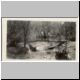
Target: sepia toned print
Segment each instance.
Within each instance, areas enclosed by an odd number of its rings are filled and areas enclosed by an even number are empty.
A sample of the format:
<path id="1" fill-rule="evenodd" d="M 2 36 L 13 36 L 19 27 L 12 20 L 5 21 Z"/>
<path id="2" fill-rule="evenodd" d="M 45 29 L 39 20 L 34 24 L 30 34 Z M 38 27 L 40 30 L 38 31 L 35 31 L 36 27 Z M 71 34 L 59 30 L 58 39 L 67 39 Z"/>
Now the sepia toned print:
<path id="1" fill-rule="evenodd" d="M 6 55 L 7 59 L 12 59 L 29 60 L 30 59 L 35 60 L 33 59 L 38 60 L 54 60 L 52 61 L 57 60 L 75 60 L 76 58 L 76 22 L 74 21 L 70 22 L 72 21 L 36 21 L 26 20 L 28 21 L 24 20 L 7 20 L 7 38 L 6 42 L 7 40 L 6 47 L 7 47 L 6 50 L 7 51 Z"/>

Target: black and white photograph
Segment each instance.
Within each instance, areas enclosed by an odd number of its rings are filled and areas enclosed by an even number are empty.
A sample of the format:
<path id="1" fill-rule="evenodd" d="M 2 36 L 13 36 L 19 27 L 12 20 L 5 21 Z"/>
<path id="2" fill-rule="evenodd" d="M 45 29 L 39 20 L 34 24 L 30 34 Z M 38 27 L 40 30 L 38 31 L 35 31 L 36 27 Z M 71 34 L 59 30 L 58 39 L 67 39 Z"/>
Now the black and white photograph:
<path id="1" fill-rule="evenodd" d="M 18 60 L 44 60 L 42 61 L 47 60 L 52 61 L 59 60 L 57 61 L 66 60 L 68 61 L 69 59 L 70 61 L 72 60 L 76 60 L 76 28 L 77 24 L 76 26 L 76 21 L 72 21 L 64 20 L 65 19 L 59 20 L 61 19 L 56 18 L 56 21 L 54 18 L 50 20 L 48 18 L 48 21 L 46 17 L 46 19 L 37 18 L 39 19 L 27 19 L 26 21 L 26 18 L 21 20 L 22 19 L 17 19 L 13 18 L 15 19 L 10 19 L 6 20 L 6 22 L 4 26 L 2 26 L 3 28 L 6 24 L 7 29 L 6 27 L 6 42 L 5 40 L 6 44 L 5 43 L 6 47 L 6 55 L 4 55 L 7 59 Z M 5 22 L 5 20 L 2 21 Z M 4 31 L 3 35 L 5 33 Z M 4 52 L 4 49 L 3 50 Z"/>

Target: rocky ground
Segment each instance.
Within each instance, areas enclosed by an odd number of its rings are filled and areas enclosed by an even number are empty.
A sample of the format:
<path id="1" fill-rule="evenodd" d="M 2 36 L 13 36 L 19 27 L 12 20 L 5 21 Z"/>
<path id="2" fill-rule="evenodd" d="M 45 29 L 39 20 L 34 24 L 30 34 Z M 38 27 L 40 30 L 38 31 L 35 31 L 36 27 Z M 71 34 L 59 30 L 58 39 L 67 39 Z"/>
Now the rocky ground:
<path id="1" fill-rule="evenodd" d="M 24 49 L 19 47 L 8 47 L 7 50 L 7 57 L 13 59 L 30 59 L 43 60 L 56 60 L 55 56 L 56 54 L 56 50 L 57 52 L 58 48 L 50 49 L 52 50 L 46 49 L 51 46 L 55 46 L 59 43 L 55 42 L 33 42 L 29 44 L 32 45 L 33 48 L 36 48 L 36 50 L 34 51 L 31 50 L 28 43 L 26 46 L 26 53 L 24 53 Z M 75 42 L 73 42 L 69 41 L 67 45 L 67 48 L 69 59 L 74 60 L 75 58 L 75 53 L 76 55 L 75 50 Z M 19 46 L 23 47 L 23 43 L 19 43 Z M 63 48 L 61 45 L 61 50 Z"/>

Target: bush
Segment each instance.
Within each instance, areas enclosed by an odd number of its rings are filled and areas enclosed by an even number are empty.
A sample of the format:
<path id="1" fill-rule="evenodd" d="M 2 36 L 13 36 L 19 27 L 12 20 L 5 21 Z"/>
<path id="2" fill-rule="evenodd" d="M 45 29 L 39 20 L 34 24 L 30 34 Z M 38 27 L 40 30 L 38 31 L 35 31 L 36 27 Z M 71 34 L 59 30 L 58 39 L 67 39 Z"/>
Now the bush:
<path id="1" fill-rule="evenodd" d="M 66 61 L 68 58 L 68 52 L 64 51 L 62 52 L 56 52 L 55 58 L 61 60 L 65 59 Z"/>

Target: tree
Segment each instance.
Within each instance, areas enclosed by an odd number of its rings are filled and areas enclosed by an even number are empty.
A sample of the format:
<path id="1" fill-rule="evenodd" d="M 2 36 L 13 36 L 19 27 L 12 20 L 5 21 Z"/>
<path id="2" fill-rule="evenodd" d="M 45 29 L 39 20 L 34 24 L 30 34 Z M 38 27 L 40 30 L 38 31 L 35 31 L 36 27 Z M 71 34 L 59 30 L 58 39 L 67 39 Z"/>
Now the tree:
<path id="1" fill-rule="evenodd" d="M 24 41 L 24 48 L 26 48 L 26 45 L 28 41 L 28 36 L 29 26 L 30 22 L 29 21 L 21 23 L 24 25 L 22 25 L 23 27 L 23 31 L 24 37 L 23 35 Z"/>
<path id="2" fill-rule="evenodd" d="M 11 46 L 16 47 L 18 42 L 20 42 L 21 38 L 20 40 L 20 33 L 18 32 L 22 32 L 18 29 L 20 26 L 18 28 L 18 22 L 16 21 L 8 21 L 8 22 L 7 26 L 8 24 L 7 32 L 7 40 L 8 46 Z"/>
<path id="3" fill-rule="evenodd" d="M 70 41 L 75 41 L 76 37 L 76 23 L 74 22 L 65 22 L 63 26 L 64 26 L 66 31 L 65 36 L 66 34 L 66 39 Z"/>

